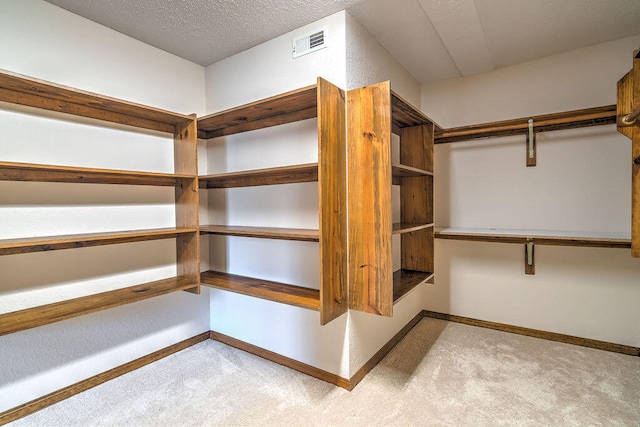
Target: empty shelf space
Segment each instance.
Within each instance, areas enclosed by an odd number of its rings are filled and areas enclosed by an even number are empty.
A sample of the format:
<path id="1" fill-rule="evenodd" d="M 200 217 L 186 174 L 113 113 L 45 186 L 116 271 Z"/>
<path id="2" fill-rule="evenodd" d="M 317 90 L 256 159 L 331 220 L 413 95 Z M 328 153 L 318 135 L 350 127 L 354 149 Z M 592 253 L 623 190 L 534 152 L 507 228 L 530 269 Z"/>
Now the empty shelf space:
<path id="1" fill-rule="evenodd" d="M 319 290 L 259 279 L 226 273 L 211 271 L 201 273 L 201 283 L 202 285 L 255 297 L 286 304 L 314 310 L 319 310 L 320 306 Z"/>
<path id="2" fill-rule="evenodd" d="M 175 186 L 178 179 L 195 179 L 195 176 L 174 174 L 117 170 L 63 166 L 10 162 L 0 162 L 0 180 L 17 181 L 52 182 L 81 183 L 116 184 L 135 185 L 168 186 Z"/>
<path id="3" fill-rule="evenodd" d="M 12 312 L 0 314 L 0 336 L 55 322 L 126 304 L 131 303 L 158 296 L 172 292 L 197 288 L 198 284 L 181 277 L 175 277 L 96 294 Z"/>
<path id="4" fill-rule="evenodd" d="M 36 237 L 9 239 L 0 240 L 0 255 L 7 255 L 77 248 L 116 244 L 173 238 L 186 233 L 196 233 L 198 229 L 163 228 L 165 229 L 154 229 L 114 232 L 109 232 L 82 234 L 54 236 Z"/>
<path id="5" fill-rule="evenodd" d="M 441 130 L 439 126 L 435 125 L 436 123 L 418 109 L 402 98 L 397 94 L 391 90 L 391 100 L 392 122 L 394 128 L 402 128 L 434 123 L 435 127 L 436 131 Z"/>
<path id="6" fill-rule="evenodd" d="M 175 125 L 194 120 L 193 117 L 175 113 L 93 93 L 41 80 L 0 69 L 0 101 L 65 113 L 148 129 L 174 133 Z"/>
<path id="7" fill-rule="evenodd" d="M 394 223 L 392 226 L 392 234 L 400 234 L 409 233 L 421 230 L 430 227 L 434 227 L 434 223 L 424 223 L 426 224 L 418 223 Z"/>
<path id="8" fill-rule="evenodd" d="M 432 277 L 434 273 L 428 272 L 424 272 L 401 269 L 393 272 L 393 301 L 396 302 L 410 291 L 420 284 Z"/>
<path id="9" fill-rule="evenodd" d="M 253 170 L 235 172 L 231 172 L 202 176 L 200 178 L 200 188 L 226 188 L 284 184 L 293 183 L 312 182 L 318 180 L 318 163 L 311 163 L 309 164 L 295 165 Z"/>
<path id="10" fill-rule="evenodd" d="M 200 233 L 258 238 L 304 241 L 308 241 L 319 242 L 319 231 L 312 229 L 279 228 L 271 227 L 236 226 L 218 225 L 204 225 L 200 227 Z"/>
<path id="11" fill-rule="evenodd" d="M 613 248 L 631 248 L 630 233 L 583 232 L 518 229 L 484 229 L 462 228 L 444 228 L 436 230 L 435 237 L 441 239 L 460 240 L 486 242 L 515 243 L 524 244 L 529 242 L 540 245 L 575 246 Z"/>
<path id="12" fill-rule="evenodd" d="M 317 84 L 299 89 L 234 108 L 202 117 L 197 120 L 198 131 L 201 138 L 208 139 L 292 122 L 317 117 Z"/>

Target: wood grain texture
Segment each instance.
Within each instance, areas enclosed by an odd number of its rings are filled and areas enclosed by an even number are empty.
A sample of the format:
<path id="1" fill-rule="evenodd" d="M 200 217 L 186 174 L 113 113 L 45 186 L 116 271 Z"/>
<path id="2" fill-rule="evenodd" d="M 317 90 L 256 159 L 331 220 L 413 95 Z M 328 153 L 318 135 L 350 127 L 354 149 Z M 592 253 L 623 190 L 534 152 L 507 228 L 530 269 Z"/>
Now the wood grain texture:
<path id="1" fill-rule="evenodd" d="M 575 233 L 553 234 L 547 231 L 525 230 L 500 230 L 478 229 L 462 229 L 449 228 L 445 229 L 436 229 L 435 238 L 442 239 L 485 242 L 524 244 L 530 241 L 537 245 L 569 246 L 588 247 L 615 248 L 631 248 L 631 239 L 614 236 L 608 237 L 603 233 L 597 236 L 580 236 Z"/>
<path id="2" fill-rule="evenodd" d="M 317 86 L 313 85 L 230 109 L 197 119 L 200 138 L 207 139 L 244 132 L 316 117 L 317 111 Z"/>
<path id="3" fill-rule="evenodd" d="M 474 326 L 538 338 L 553 341 L 608 351 L 618 353 L 637 356 L 640 356 L 640 348 L 590 339 L 550 332 L 499 323 L 492 322 L 425 310 L 423 313 L 424 317 L 439 319 Z"/>
<path id="4" fill-rule="evenodd" d="M 81 90 L 41 80 L 0 69 L 0 101 L 33 107 L 121 124 L 172 133 L 176 124 L 189 120 L 188 116 L 146 106 Z"/>
<path id="5" fill-rule="evenodd" d="M 416 287 L 433 276 L 433 273 L 427 272 L 407 270 L 405 269 L 401 269 L 394 272 L 393 281 L 394 303 L 398 302 L 403 297 Z"/>
<path id="6" fill-rule="evenodd" d="M 633 126 L 632 141 L 632 256 L 640 258 L 640 120 L 636 120 Z M 634 52 L 633 69 L 633 92 L 632 111 L 640 107 L 640 50 Z"/>
<path id="7" fill-rule="evenodd" d="M 616 105 L 609 105 L 605 106 L 543 115 L 460 127 L 444 129 L 435 134 L 435 144 L 458 142 L 484 138 L 524 134 L 528 133 L 528 119 L 533 118 L 536 132 L 542 132 L 610 124 L 616 123 Z"/>
<path id="8" fill-rule="evenodd" d="M 281 303 L 318 311 L 320 308 L 320 294 L 319 290 L 255 278 L 214 271 L 201 272 L 201 284 L 206 286 Z"/>
<path id="9" fill-rule="evenodd" d="M 193 178 L 194 175 L 174 174 L 129 171 L 78 167 L 35 164 L 10 162 L 0 162 L 0 180 L 13 181 L 52 182 L 110 184 L 139 185 L 160 186 L 175 186 L 178 179 Z"/>
<path id="10" fill-rule="evenodd" d="M 8 423 L 24 417 L 80 393 L 135 370 L 209 339 L 211 333 L 205 332 L 188 339 L 187 339 L 121 365 L 46 395 L 4 412 L 0 413 L 0 425 Z"/>
<path id="11" fill-rule="evenodd" d="M 308 182 L 318 181 L 318 163 L 308 163 L 310 164 L 295 165 L 244 171 L 222 173 L 202 176 L 200 178 L 200 188 L 229 188 L 268 185 Z"/>
<path id="12" fill-rule="evenodd" d="M 320 309 L 321 325 L 325 324 L 347 312 L 348 308 L 347 257 L 347 224 L 346 127 L 345 92 L 325 80 L 318 78 L 317 85 L 318 137 L 318 187 L 319 209 L 320 261 Z"/>
<path id="13" fill-rule="evenodd" d="M 197 229 L 163 228 L 165 229 L 152 229 L 114 232 L 92 233 L 69 235 L 4 239 L 0 240 L 0 255 L 9 255 L 58 250 L 117 244 L 173 238 L 177 238 L 183 235 L 188 235 L 197 236 Z"/>
<path id="14" fill-rule="evenodd" d="M 193 288 L 195 284 L 182 277 L 174 277 L 138 285 L 77 298 L 8 313 L 0 314 L 0 335 L 4 335 L 44 325 L 83 315 L 131 303 L 177 291 Z"/>
<path id="15" fill-rule="evenodd" d="M 437 131 L 443 130 L 434 121 L 427 116 L 419 109 L 415 107 L 401 97 L 396 92 L 391 91 L 392 124 L 394 129 L 394 133 L 398 133 L 403 128 L 424 125 L 433 125 Z"/>
<path id="16" fill-rule="evenodd" d="M 210 335 L 211 339 L 255 355 L 265 359 L 321 380 L 348 390 L 351 390 L 350 380 L 296 360 L 237 339 L 211 330 Z"/>
<path id="17" fill-rule="evenodd" d="M 397 234 L 401 234 L 413 232 L 421 230 L 429 227 L 433 228 L 435 223 L 426 224 L 428 223 L 394 223 L 392 226 L 392 234 L 396 235 Z"/>
<path id="18" fill-rule="evenodd" d="M 392 234 L 391 195 L 392 176 L 391 171 L 391 95 L 389 81 L 348 91 L 348 181 L 349 277 L 349 308 L 385 316 L 392 316 L 393 302 L 392 279 L 393 281 L 391 238 Z"/>
<path id="19" fill-rule="evenodd" d="M 286 240 L 319 242 L 319 230 L 307 229 L 282 228 L 268 227 L 238 226 L 216 225 L 200 225 L 200 233 L 233 236 Z"/>
<path id="20" fill-rule="evenodd" d="M 191 177 L 177 180 L 175 188 L 175 210 L 177 227 L 199 228 L 199 192 L 197 174 L 197 135 L 196 116 L 194 115 L 187 120 L 176 125 L 174 133 L 174 168 L 176 172 L 190 175 Z M 182 235 L 176 239 L 176 251 L 177 275 L 196 285 L 187 291 L 198 294 L 200 291 L 199 285 L 200 275 L 200 242 L 199 233 Z"/>

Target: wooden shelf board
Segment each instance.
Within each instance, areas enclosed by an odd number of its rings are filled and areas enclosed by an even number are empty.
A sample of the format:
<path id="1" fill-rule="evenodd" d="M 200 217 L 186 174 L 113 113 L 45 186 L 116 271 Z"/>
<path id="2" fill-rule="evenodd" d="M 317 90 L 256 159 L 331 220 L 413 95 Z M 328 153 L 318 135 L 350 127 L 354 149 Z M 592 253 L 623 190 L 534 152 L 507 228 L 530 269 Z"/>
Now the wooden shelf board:
<path id="1" fill-rule="evenodd" d="M 143 300 L 172 292 L 197 288 L 198 284 L 181 277 L 174 277 L 166 279 L 82 297 L 31 308 L 8 313 L 0 314 L 0 336 L 71 318 Z"/>
<path id="2" fill-rule="evenodd" d="M 435 122 L 415 107 L 401 97 L 393 91 L 391 91 L 392 124 L 394 128 L 400 128 L 409 127 L 427 124 L 434 124 L 436 130 L 442 130 Z"/>
<path id="3" fill-rule="evenodd" d="M 610 124 L 615 124 L 617 116 L 616 105 L 605 106 L 530 117 L 466 126 L 444 129 L 435 132 L 435 144 L 472 140 L 484 138 L 524 134 L 528 133 L 528 120 L 533 119 L 535 132 L 542 132 L 567 129 Z"/>
<path id="4" fill-rule="evenodd" d="M 396 302 L 413 289 L 420 284 L 429 279 L 434 275 L 430 272 L 410 271 L 412 270 L 399 269 L 393 273 L 393 301 Z"/>
<path id="5" fill-rule="evenodd" d="M 392 234 L 400 234 L 409 233 L 421 230 L 430 227 L 434 227 L 434 223 L 424 223 L 426 224 L 418 223 L 394 223 L 392 226 Z"/>
<path id="6" fill-rule="evenodd" d="M 29 77 L 5 70 L 0 70 L 0 101 L 33 107 L 117 123 L 166 132 L 173 133 L 176 125 L 193 119 L 193 117 L 151 107 L 93 93 Z"/>
<path id="7" fill-rule="evenodd" d="M 259 238 L 286 240 L 306 241 L 319 242 L 319 230 L 315 229 L 303 229 L 285 228 L 265 227 L 243 226 L 211 225 L 202 225 L 200 228 L 200 234 L 211 234 Z"/>
<path id="8" fill-rule="evenodd" d="M 309 164 L 295 165 L 244 171 L 224 173 L 202 176 L 200 178 L 200 188 L 227 188 L 282 184 L 293 183 L 312 182 L 318 180 L 318 163 L 311 163 Z"/>
<path id="9" fill-rule="evenodd" d="M 588 247 L 617 248 L 631 248 L 630 234 L 626 233 L 606 233 L 539 230 L 517 229 L 483 229 L 461 228 L 443 228 L 436 230 L 435 237 L 441 239 L 487 242 L 512 243 L 525 244 L 530 241 L 539 245 L 575 246 Z"/>
<path id="10" fill-rule="evenodd" d="M 85 183 L 140 185 L 163 186 L 175 186 L 178 179 L 193 179 L 197 177 L 188 175 L 118 170 L 48 165 L 12 162 L 0 162 L 0 180 L 19 181 L 50 182 Z"/>
<path id="11" fill-rule="evenodd" d="M 227 110 L 201 117 L 197 121 L 200 138 L 208 139 L 283 124 L 316 117 L 317 113 L 317 85 L 314 85 L 295 90 Z"/>
<path id="12" fill-rule="evenodd" d="M 402 178 L 406 177 L 429 176 L 433 176 L 433 172 L 428 171 L 421 169 L 397 163 L 392 163 L 392 177 L 398 177 Z"/>
<path id="13" fill-rule="evenodd" d="M 163 229 L 154 229 L 114 232 L 90 233 L 84 234 L 7 239 L 0 240 L 0 255 L 6 255 L 68 249 L 125 243 L 172 238 L 189 233 L 197 233 L 197 228 L 180 229 L 176 228 L 165 228 Z"/>
<path id="14" fill-rule="evenodd" d="M 320 307 L 320 299 L 319 290 L 259 279 L 237 275 L 213 271 L 201 272 L 201 283 L 202 285 L 277 302 L 318 311 Z"/>

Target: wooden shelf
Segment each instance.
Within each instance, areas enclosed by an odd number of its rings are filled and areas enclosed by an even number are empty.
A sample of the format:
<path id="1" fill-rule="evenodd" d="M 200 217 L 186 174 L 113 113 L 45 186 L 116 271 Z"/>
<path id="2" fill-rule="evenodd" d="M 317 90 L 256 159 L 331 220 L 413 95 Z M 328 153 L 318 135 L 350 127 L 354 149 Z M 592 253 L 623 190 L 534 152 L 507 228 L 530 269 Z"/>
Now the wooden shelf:
<path id="1" fill-rule="evenodd" d="M 279 228 L 269 227 L 237 226 L 215 225 L 204 225 L 200 227 L 200 234 L 211 234 L 246 237 L 285 240 L 308 241 L 319 242 L 319 230 L 309 229 Z"/>
<path id="2" fill-rule="evenodd" d="M 135 302 L 173 292 L 197 288 L 198 284 L 182 277 L 175 277 L 166 279 L 82 297 L 17 311 L 4 314 L 0 314 L 0 336 L 36 327 L 95 312 Z"/>
<path id="3" fill-rule="evenodd" d="M 7 255 L 58 250 L 88 247 L 125 243 L 173 238 L 192 233 L 197 233 L 197 229 L 188 229 L 167 228 L 163 229 L 154 229 L 114 232 L 93 233 L 83 234 L 25 238 L 7 239 L 0 240 L 0 255 Z"/>
<path id="4" fill-rule="evenodd" d="M 135 185 L 168 186 L 176 186 L 177 179 L 193 179 L 197 177 L 188 175 L 116 170 L 48 165 L 9 162 L 0 162 L 0 180 L 19 181 L 52 182 L 81 183 L 116 184 Z"/>
<path id="5" fill-rule="evenodd" d="M 320 290 L 307 288 L 276 282 L 219 272 L 211 271 L 201 273 L 201 284 L 215 288 L 286 304 L 314 310 L 320 310 Z"/>
<path id="6" fill-rule="evenodd" d="M 528 133 L 528 120 L 533 119 L 535 132 L 542 132 L 611 124 L 616 124 L 616 105 L 607 105 L 607 106 L 529 117 L 467 126 L 444 129 L 435 132 L 435 144 L 458 142 L 484 138 L 524 134 Z"/>
<path id="7" fill-rule="evenodd" d="M 393 223 L 392 226 L 392 234 L 397 235 L 395 234 L 400 234 L 409 233 L 413 232 L 432 227 L 434 227 L 434 223 Z"/>
<path id="8" fill-rule="evenodd" d="M 213 114 L 197 119 L 199 138 L 207 139 L 284 124 L 311 118 L 317 117 L 317 84 L 303 88 Z"/>
<path id="9" fill-rule="evenodd" d="M 399 134 L 399 129 L 423 125 L 429 125 L 434 124 L 436 131 L 441 131 L 442 129 L 431 119 L 415 107 L 401 97 L 393 91 L 391 91 L 391 108 L 392 126 L 394 129 L 394 133 Z"/>
<path id="10" fill-rule="evenodd" d="M 533 243 L 539 245 L 573 246 L 588 247 L 615 248 L 631 248 L 630 234 L 622 233 L 604 233 L 538 230 L 516 229 L 482 229 L 460 228 L 443 228 L 436 230 L 435 237 L 441 239 L 459 240 L 485 242 L 514 243 L 520 244 Z"/>
<path id="11" fill-rule="evenodd" d="M 433 273 L 407 270 L 405 269 L 394 271 L 393 276 L 393 299 L 394 303 L 420 284 L 434 276 Z"/>
<path id="12" fill-rule="evenodd" d="M 313 182 L 318 180 L 318 163 L 311 163 L 309 164 L 295 165 L 235 172 L 222 173 L 203 176 L 199 178 L 201 188 L 228 188 L 283 184 L 294 183 Z"/>
<path id="13" fill-rule="evenodd" d="M 174 133 L 176 125 L 194 120 L 191 116 L 179 114 L 89 92 L 52 83 L 0 69 L 0 101 L 64 113 L 147 129 Z"/>

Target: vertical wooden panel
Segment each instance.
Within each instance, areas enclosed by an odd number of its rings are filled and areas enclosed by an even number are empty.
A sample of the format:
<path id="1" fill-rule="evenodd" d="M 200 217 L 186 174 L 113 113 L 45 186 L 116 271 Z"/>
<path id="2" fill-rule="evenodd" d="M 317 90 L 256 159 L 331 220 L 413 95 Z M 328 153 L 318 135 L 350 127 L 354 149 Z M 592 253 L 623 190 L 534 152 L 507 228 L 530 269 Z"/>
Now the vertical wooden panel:
<path id="1" fill-rule="evenodd" d="M 199 213 L 197 171 L 197 135 L 196 118 L 193 114 L 192 119 L 176 126 L 174 137 L 174 173 L 193 175 L 193 178 L 182 178 L 177 180 L 175 192 L 176 227 L 192 228 L 199 229 Z M 176 237 L 177 273 L 178 277 L 185 277 L 194 283 L 194 287 L 188 291 L 199 294 L 200 262 L 199 233 L 195 232 Z"/>
<path id="2" fill-rule="evenodd" d="M 393 302 L 392 282 L 393 278 L 391 248 L 392 225 L 391 202 L 391 95 L 389 81 L 349 91 L 347 97 L 348 109 L 348 191 L 349 267 L 349 308 L 385 316 L 392 316 Z"/>
<path id="3" fill-rule="evenodd" d="M 632 142 L 632 159 L 633 163 L 632 168 L 632 256 L 640 258 L 640 122 L 637 120 L 633 127 Z M 633 69 L 633 100 L 632 105 L 634 109 L 640 107 L 640 51 L 634 52 Z"/>
<path id="4" fill-rule="evenodd" d="M 321 325 L 325 324 L 347 312 L 348 307 L 347 294 L 347 254 L 346 159 L 346 115 L 345 92 L 323 79 L 318 78 L 317 100 L 318 122 L 318 163 L 320 254 L 320 309 Z"/>
<path id="5" fill-rule="evenodd" d="M 433 223 L 433 176 L 428 176 L 421 177 L 403 178 L 401 186 L 401 222 L 427 224 Z M 403 128 L 400 135 L 400 163 L 433 172 L 433 141 L 434 133 L 432 124 Z M 434 228 L 430 228 L 411 233 L 403 234 L 401 238 L 401 263 L 402 269 L 427 272 L 434 272 Z"/>

